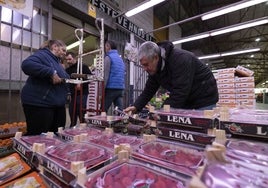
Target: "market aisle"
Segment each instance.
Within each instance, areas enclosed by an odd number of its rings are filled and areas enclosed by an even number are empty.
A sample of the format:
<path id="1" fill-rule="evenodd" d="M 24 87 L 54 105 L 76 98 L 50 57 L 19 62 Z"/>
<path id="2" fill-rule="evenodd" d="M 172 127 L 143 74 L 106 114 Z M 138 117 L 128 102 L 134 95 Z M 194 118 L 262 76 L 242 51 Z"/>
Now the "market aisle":
<path id="1" fill-rule="evenodd" d="M 262 103 L 256 103 L 256 109 L 268 110 L 268 104 Z"/>

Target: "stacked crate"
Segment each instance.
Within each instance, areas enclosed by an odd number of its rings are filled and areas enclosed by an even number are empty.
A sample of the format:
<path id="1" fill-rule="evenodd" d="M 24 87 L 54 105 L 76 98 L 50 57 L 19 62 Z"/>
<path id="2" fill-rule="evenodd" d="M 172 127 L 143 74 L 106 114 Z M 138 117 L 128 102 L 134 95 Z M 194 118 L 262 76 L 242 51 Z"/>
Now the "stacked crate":
<path id="1" fill-rule="evenodd" d="M 254 108 L 255 106 L 255 92 L 254 90 L 255 86 L 253 74 L 254 72 L 241 66 L 237 66 L 236 68 L 232 68 L 220 69 L 215 76 L 217 83 L 219 95 L 219 99 L 218 104 L 220 106 L 234 107 L 245 106 L 248 108 Z"/>
<path id="2" fill-rule="evenodd" d="M 236 69 L 236 75 L 239 76 L 235 78 L 236 94 L 236 105 L 239 106 L 246 106 L 250 108 L 254 108 L 255 106 L 255 92 L 254 87 L 255 89 L 254 75 L 253 77 L 254 72 L 248 69 L 241 66 L 237 66 Z"/>
<path id="3" fill-rule="evenodd" d="M 217 85 L 219 94 L 219 98 L 218 105 L 221 106 L 235 107 L 236 103 L 236 97 L 235 78 L 235 68 L 227 68 L 225 69 L 220 69 L 215 75 L 215 77 L 217 81 Z"/>

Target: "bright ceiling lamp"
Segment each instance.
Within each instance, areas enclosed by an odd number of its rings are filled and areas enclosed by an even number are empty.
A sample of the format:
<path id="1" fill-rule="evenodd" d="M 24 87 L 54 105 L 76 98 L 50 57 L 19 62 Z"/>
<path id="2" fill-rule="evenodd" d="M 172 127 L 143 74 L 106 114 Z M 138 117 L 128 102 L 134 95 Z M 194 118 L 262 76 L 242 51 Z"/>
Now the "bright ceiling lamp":
<path id="1" fill-rule="evenodd" d="M 264 17 L 246 22 L 243 23 L 230 26 L 215 30 L 206 32 L 191 36 L 179 39 L 179 40 L 173 42 L 174 46 L 176 44 L 183 43 L 200 39 L 205 38 L 210 36 L 214 36 L 223 34 L 227 33 L 244 29 L 260 25 L 267 24 L 268 22 L 268 16 Z"/>
<path id="2" fill-rule="evenodd" d="M 260 51 L 260 48 L 256 48 L 252 49 L 242 50 L 230 52 L 222 53 L 221 54 L 222 57 L 227 56 L 235 55 L 247 53 L 255 52 Z"/>
<path id="3" fill-rule="evenodd" d="M 252 48 L 254 49 L 250 49 L 235 51 L 227 52 L 223 53 L 213 54 L 205 56 L 201 56 L 197 58 L 201 60 L 204 59 L 211 59 L 219 57 L 221 57 L 235 55 L 249 53 L 260 51 L 260 48 Z"/>
<path id="4" fill-rule="evenodd" d="M 209 37 L 210 36 L 209 33 L 207 33 L 203 34 L 195 35 L 191 37 L 187 37 L 180 40 L 174 41 L 173 43 L 174 45 L 187 42 L 200 39 Z"/>
<path id="5" fill-rule="evenodd" d="M 209 59 L 216 58 L 221 56 L 221 54 L 212 54 L 214 55 L 201 56 L 197 58 L 201 60 L 202 59 Z"/>
<path id="6" fill-rule="evenodd" d="M 166 0 L 150 0 L 144 3 L 139 5 L 131 10 L 126 12 L 125 15 L 128 17 L 132 16 L 149 8 L 154 6 L 155 5 L 160 3 Z"/>
<path id="7" fill-rule="evenodd" d="M 204 14 L 201 18 L 202 20 L 206 20 L 222 15 L 239 10 L 245 8 L 258 4 L 265 2 L 268 2 L 268 0 L 245 0 L 237 3 L 232 4 L 228 6 L 214 10 Z"/>
<path id="8" fill-rule="evenodd" d="M 78 42 L 75 42 L 67 46 L 66 49 L 69 50 L 78 46 L 80 42 L 81 41 L 76 41 Z M 83 43 L 85 43 L 85 40 L 83 40 Z"/>
<path id="9" fill-rule="evenodd" d="M 248 28 L 260 25 L 267 24 L 268 22 L 268 17 L 264 17 L 260 19 L 256 19 L 252 21 L 244 22 L 243 24 L 239 24 L 229 27 L 223 28 L 219 30 L 212 32 L 209 33 L 211 34 L 209 35 L 214 36 L 222 34 L 231 32 L 244 29 L 247 28 Z"/>

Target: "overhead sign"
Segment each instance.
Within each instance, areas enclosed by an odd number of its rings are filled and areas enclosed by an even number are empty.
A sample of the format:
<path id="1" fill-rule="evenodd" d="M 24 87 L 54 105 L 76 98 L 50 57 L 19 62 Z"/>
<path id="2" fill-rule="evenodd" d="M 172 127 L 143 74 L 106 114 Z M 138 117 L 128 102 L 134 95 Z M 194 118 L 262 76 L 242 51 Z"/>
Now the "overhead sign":
<path id="1" fill-rule="evenodd" d="M 111 7 L 100 0 L 90 0 L 90 3 L 96 7 L 101 11 L 116 19 L 116 23 L 125 29 L 133 33 L 137 36 L 145 40 L 150 41 L 152 40 L 152 36 L 148 34 L 146 34 L 144 30 L 133 23 L 125 17 L 123 15 L 119 16 L 117 15 L 121 14 L 115 10 Z"/>
<path id="2" fill-rule="evenodd" d="M 92 16 L 92 17 L 96 18 L 96 7 L 91 4 L 92 3 L 88 3 L 88 15 Z"/>
<path id="3" fill-rule="evenodd" d="M 18 1 L 10 0 L 0 0 L 0 6 L 6 7 L 22 14 L 28 17 L 32 17 L 33 9 L 33 0 L 22 0 Z"/>

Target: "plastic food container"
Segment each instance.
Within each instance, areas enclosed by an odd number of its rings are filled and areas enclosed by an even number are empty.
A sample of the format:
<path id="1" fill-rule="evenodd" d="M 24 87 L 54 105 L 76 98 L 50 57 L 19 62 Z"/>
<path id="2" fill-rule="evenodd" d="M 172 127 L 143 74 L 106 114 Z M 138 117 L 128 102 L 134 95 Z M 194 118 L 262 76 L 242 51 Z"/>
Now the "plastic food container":
<path id="1" fill-rule="evenodd" d="M 50 136 L 44 134 L 31 136 L 23 136 L 19 134 L 15 134 L 17 135 L 13 138 L 13 146 L 14 150 L 18 152 L 21 156 L 33 166 L 39 165 L 33 162 L 34 149 L 33 147 L 35 143 L 40 144 L 44 144 L 45 148 L 44 149 L 46 150 L 51 147 L 64 143 L 63 141 L 57 138 L 52 135 L 48 135 Z"/>
<path id="2" fill-rule="evenodd" d="M 171 164 L 173 167 L 180 166 L 188 168 L 192 168 L 196 169 L 199 165 L 200 166 L 204 158 L 203 152 L 196 149 L 191 148 L 187 148 L 185 145 L 181 145 L 174 143 L 163 141 L 158 140 L 154 141 L 142 144 L 139 146 L 134 155 L 137 155 L 148 160 L 152 160 L 165 165 Z"/>
<path id="3" fill-rule="evenodd" d="M 44 135 L 37 135 L 35 136 L 25 136 L 21 137 L 21 140 L 28 145 L 32 147 L 34 143 L 46 144 L 45 145 L 46 149 L 47 148 L 49 147 L 58 145 L 64 143 L 60 140 L 55 138 L 51 138 L 47 137 Z"/>
<path id="4" fill-rule="evenodd" d="M 97 127 L 103 128 L 110 127 L 115 127 L 125 125 L 127 122 L 128 124 L 128 119 L 125 118 L 120 116 L 106 116 L 99 115 L 95 116 L 91 116 L 85 117 L 85 121 L 86 120 L 88 124 L 93 125 Z"/>
<path id="5" fill-rule="evenodd" d="M 206 166 L 200 179 L 206 186 L 211 188 L 226 187 L 268 187 L 268 181 L 267 174 L 264 174 L 263 171 L 254 170 L 254 166 L 253 168 L 250 168 L 251 164 L 245 163 L 241 163 L 239 164 L 235 163 L 225 164 L 225 165 L 221 163 L 217 163 Z"/>
<path id="6" fill-rule="evenodd" d="M 69 168 L 70 163 L 73 162 L 79 161 L 83 161 L 87 167 L 93 166 L 98 163 L 109 158 L 110 156 L 108 152 L 107 152 L 105 148 L 100 147 L 87 143 L 80 143 L 72 142 L 70 143 L 65 143 L 61 145 L 59 145 L 49 149 L 46 153 L 46 156 L 54 160 L 63 166 Z"/>
<path id="7" fill-rule="evenodd" d="M 64 184 L 68 184 L 75 180 L 77 175 L 78 170 L 85 167 L 87 171 L 89 171 L 94 168 L 97 169 L 101 167 L 112 158 L 112 153 L 103 147 L 92 144 L 85 142 L 68 142 L 63 144 L 49 148 L 44 154 L 38 153 L 36 154 L 36 158 L 39 163 L 39 167 L 43 172 L 44 176 L 48 172 L 54 174 L 55 178 L 56 179 L 64 183 Z"/>
<path id="8" fill-rule="evenodd" d="M 87 137 L 90 137 L 98 135 L 102 133 L 102 130 L 96 129 L 97 128 L 87 127 L 76 127 L 78 128 L 74 128 L 66 129 L 58 133 L 60 137 L 64 140 L 73 140 L 74 136 L 83 134 L 87 134 Z"/>
<path id="9" fill-rule="evenodd" d="M 257 142 L 253 142 L 242 140 L 230 140 L 227 144 L 227 148 L 237 150 L 245 151 L 268 156 L 268 144 L 265 144 Z"/>
<path id="10" fill-rule="evenodd" d="M 105 167 L 93 173 L 88 176 L 86 181 L 82 185 L 78 182 L 81 187 L 85 187 L 89 188 L 94 187 L 102 188 L 107 187 L 115 188 L 142 187 L 159 187 L 164 188 L 168 187 L 177 188 L 182 188 L 186 187 L 187 178 L 181 176 L 175 172 L 170 170 L 165 169 L 147 162 L 141 162 L 137 160 L 131 160 L 123 162 L 116 161 Z"/>
<path id="11" fill-rule="evenodd" d="M 90 139 L 90 143 L 91 142 L 98 145 L 103 146 L 109 149 L 111 149 L 113 150 L 115 145 L 126 144 L 130 144 L 132 148 L 137 146 L 142 143 L 142 139 L 134 136 L 125 136 L 114 133 L 110 134 L 103 133 L 102 135 L 96 136 L 92 139 Z"/>

